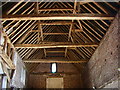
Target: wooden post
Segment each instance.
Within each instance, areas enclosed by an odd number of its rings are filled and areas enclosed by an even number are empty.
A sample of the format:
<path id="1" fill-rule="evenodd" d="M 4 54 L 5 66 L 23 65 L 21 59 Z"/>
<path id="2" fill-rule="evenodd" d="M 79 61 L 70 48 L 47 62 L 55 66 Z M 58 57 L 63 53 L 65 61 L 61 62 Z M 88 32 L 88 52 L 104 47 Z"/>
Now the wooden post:
<path id="1" fill-rule="evenodd" d="M 7 39 L 4 35 L 4 44 L 3 49 L 5 52 L 6 54 L 7 52 Z"/>
<path id="2" fill-rule="evenodd" d="M 71 34 L 72 34 L 72 28 L 73 30 L 73 34 L 75 30 L 73 29 L 74 25 L 73 27 L 74 24 L 72 24 L 71 24 L 69 32 L 68 41 L 70 41 L 71 40 L 74 44 L 74 41 Z M 73 15 L 74 14 L 76 14 L 76 8 L 77 4 L 76 0 L 75 0 L 74 5 Z M 67 48 L 66 46 L 65 53 L 65 58 L 67 55 Z M 73 20 L 72 20 L 72 23 L 75 21 Z"/>

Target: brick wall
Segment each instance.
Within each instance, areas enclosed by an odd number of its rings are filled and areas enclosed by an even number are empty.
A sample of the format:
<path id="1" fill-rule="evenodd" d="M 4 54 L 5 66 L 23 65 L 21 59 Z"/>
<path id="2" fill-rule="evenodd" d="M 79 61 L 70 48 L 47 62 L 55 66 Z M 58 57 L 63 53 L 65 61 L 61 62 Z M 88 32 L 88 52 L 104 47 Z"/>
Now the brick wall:
<path id="1" fill-rule="evenodd" d="M 117 56 L 119 56 L 118 51 L 120 49 L 119 45 L 119 41 L 118 40 L 120 36 L 120 29 L 118 28 L 119 24 L 118 25 L 118 20 L 120 20 L 118 14 L 117 15 L 109 28 L 108 31 L 105 36 L 101 42 L 99 46 L 96 50 L 92 56 L 85 69 L 82 76 L 83 76 L 83 81 L 84 87 L 89 87 L 89 88 L 93 87 L 93 86 L 97 88 L 100 87 L 104 87 L 108 84 L 118 79 L 118 61 L 120 58 Z"/>
<path id="2" fill-rule="evenodd" d="M 57 75 L 57 76 L 51 73 L 50 75 L 48 74 L 40 75 L 30 74 L 28 82 L 28 87 L 31 88 L 46 88 L 46 78 L 51 77 L 55 77 L 60 78 L 58 77 L 63 77 L 64 83 L 64 88 L 80 88 L 81 86 L 80 74 L 78 70 L 75 68 L 77 67 L 75 67 L 71 64 L 58 64 L 57 67 L 58 68 L 57 72 L 61 72 L 61 75 Z M 34 72 L 51 72 L 50 69 L 50 64 L 41 64 L 32 72 L 36 73 Z"/>
<path id="3" fill-rule="evenodd" d="M 49 76 L 45 75 L 30 75 L 29 80 L 28 84 L 29 83 L 28 87 L 31 88 L 46 88 L 46 80 L 48 76 L 49 78 Z M 78 74 L 75 74 L 71 75 L 64 75 L 62 76 L 64 81 L 64 88 L 80 88 L 81 87 L 80 84 L 81 86 L 80 79 L 80 75 Z M 56 77 L 59 78 L 59 76 Z M 50 78 L 51 77 L 52 77 L 51 75 Z"/>

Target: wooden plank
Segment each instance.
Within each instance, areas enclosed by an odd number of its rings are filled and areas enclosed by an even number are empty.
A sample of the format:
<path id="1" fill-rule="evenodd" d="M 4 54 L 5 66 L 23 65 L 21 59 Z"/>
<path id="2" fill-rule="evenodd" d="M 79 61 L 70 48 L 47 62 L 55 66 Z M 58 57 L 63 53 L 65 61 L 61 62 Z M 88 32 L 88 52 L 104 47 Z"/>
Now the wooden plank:
<path id="1" fill-rule="evenodd" d="M 15 48 L 51 48 L 64 47 L 97 47 L 98 45 L 99 44 L 92 43 L 88 43 L 84 44 L 86 43 L 82 44 L 54 44 L 50 43 L 52 44 L 14 44 Z"/>
<path id="2" fill-rule="evenodd" d="M 39 11 L 72 11 L 74 9 L 72 8 L 40 8 Z"/>
<path id="3" fill-rule="evenodd" d="M 85 63 L 89 60 L 62 60 L 64 59 L 59 60 L 47 59 L 32 59 L 30 60 L 24 60 L 25 63 Z"/>
<path id="4" fill-rule="evenodd" d="M 113 20 L 114 18 L 114 16 L 113 15 L 101 14 L 46 14 L 48 15 L 44 14 L 40 14 L 38 15 L 34 14 L 36 15 L 32 14 L 30 15 L 3 15 L 3 16 L 0 20 Z"/>

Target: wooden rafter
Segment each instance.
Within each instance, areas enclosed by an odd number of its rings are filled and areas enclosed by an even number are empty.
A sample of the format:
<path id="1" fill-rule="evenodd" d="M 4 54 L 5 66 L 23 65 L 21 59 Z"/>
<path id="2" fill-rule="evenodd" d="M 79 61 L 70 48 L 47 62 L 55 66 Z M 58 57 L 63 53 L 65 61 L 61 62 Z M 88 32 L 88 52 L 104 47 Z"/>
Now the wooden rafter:
<path id="1" fill-rule="evenodd" d="M 110 20 L 114 19 L 114 17 L 107 14 L 110 14 L 110 12 L 106 11 L 107 10 L 103 7 L 99 5 L 99 3 L 94 2 L 94 3 L 97 7 L 101 9 L 100 11 L 99 9 L 98 11 L 92 3 L 87 3 L 85 2 L 83 6 L 84 7 L 83 9 L 81 8 L 82 11 L 84 11 L 84 8 L 88 10 L 91 14 L 86 14 L 82 16 L 83 15 L 74 14 L 72 15 L 68 13 L 77 10 L 73 9 L 73 5 L 72 5 L 68 3 L 59 3 L 58 1 L 58 7 L 56 3 L 56 6 L 55 3 L 48 3 L 44 2 L 46 3 L 41 4 L 39 10 L 39 14 L 34 16 L 28 15 L 28 17 L 23 14 L 17 16 L 15 14 L 23 7 L 28 3 L 24 3 L 20 6 L 22 7 L 17 7 L 22 3 L 18 3 L 11 11 L 10 9 L 10 14 L 12 13 L 12 16 L 2 16 L 4 17 L 0 20 L 3 20 L 3 22 L 10 22 L 6 20 L 8 20 L 13 18 L 14 20 L 9 23 L 9 24 L 5 26 L 7 32 L 10 32 L 9 36 L 10 36 L 12 41 L 15 42 L 16 42 L 21 39 L 22 39 L 23 46 L 25 43 L 32 44 L 36 44 L 37 42 L 36 32 L 38 32 L 39 33 L 39 37 L 45 37 L 48 35 L 68 35 L 68 33 L 63 33 L 62 30 L 63 29 L 63 31 L 67 31 L 67 28 L 64 27 L 70 27 L 67 25 L 72 25 L 75 23 L 70 22 L 66 23 L 62 21 L 62 23 L 57 22 L 59 23 L 54 22 L 48 23 L 44 22 L 44 21 L 37 24 L 38 26 L 43 27 L 40 25 L 45 25 L 43 30 L 45 30 L 45 33 L 43 33 L 41 28 L 38 28 L 38 30 L 33 30 L 29 28 L 26 29 L 26 33 L 23 34 L 24 30 L 24 25 L 27 20 L 70 20 L 72 21 L 77 20 L 79 25 L 75 25 L 77 26 L 77 28 L 81 27 L 80 29 L 76 30 L 71 29 L 71 33 L 73 33 L 73 31 L 78 32 L 74 35 L 72 34 L 72 36 L 77 44 L 78 43 L 84 42 L 82 43 L 92 42 L 96 42 L 93 40 L 97 40 L 100 41 L 103 36 L 106 29 L 103 25 L 102 27 L 103 22 L 106 26 L 109 26 L 106 21 L 102 21 L 105 20 Z M 82 46 L 84 48 L 77 48 L 72 44 L 75 47 L 69 46 L 71 47 L 67 46 L 70 43 L 64 43 L 63 41 L 62 45 L 63 44 L 67 45 L 65 46 L 65 55 L 67 58 L 67 49 L 76 49 L 74 50 L 70 50 L 71 55 L 74 55 L 75 57 L 79 56 L 77 54 L 75 55 L 76 54 L 72 51 L 76 51 L 80 56 L 81 57 L 85 59 L 86 57 L 88 58 L 91 56 L 92 52 L 90 48 L 85 48 Z M 31 50 L 32 52 L 33 48 L 29 47 L 22 49 L 18 49 L 20 54 L 22 58 L 27 54 L 31 53 L 32 56 Z M 58 47 L 62 44 L 58 42 L 56 46 L 56 41 L 53 45 L 52 41 L 47 43 L 42 40 L 41 39 L 39 43 L 43 45 L 44 44 L 48 48 L 49 46 L 47 46 L 49 43 L 50 47 L 50 49 L 52 45 L 52 48 L 57 46 Z M 53 29 L 54 30 L 56 29 L 46 25 L 65 25 L 67 26 L 60 26 L 65 28 L 60 29 L 59 28 L 60 33 L 52 33 Z M 55 15 L 53 16 L 48 13 L 54 13 L 52 12 L 57 11 L 58 13 L 62 13 L 61 12 L 65 15 Z M 20 30 L 18 29 L 14 29 L 12 32 L 13 27 L 20 27 L 20 25 L 22 26 Z M 90 47 L 94 50 L 95 50 L 98 44 L 97 43 L 95 47 L 91 46 L 88 47 Z M 116 11 L 117 9 L 112 6 L 108 3 L 107 5 L 114 9 Z M 33 13 L 34 8 L 28 11 L 30 12 L 28 13 L 29 15 L 32 11 Z M 99 25 L 103 30 L 104 32 L 102 33 L 103 35 L 101 35 L 101 32 L 102 30 L 100 30 Z M 25 20 L 24 24 L 22 25 L 21 25 L 22 21 L 20 20 Z M 92 27 L 95 22 L 97 26 L 98 24 L 98 27 L 94 26 L 95 27 Z M 33 36 L 28 36 L 28 38 L 26 38 L 27 34 L 31 34 Z M 107 15 L 102 14 L 101 10 L 102 10 Z M 94 12 L 93 11 L 96 11 L 99 14 L 94 14 Z M 89 20 L 94 20 L 94 23 L 93 23 L 90 21 L 88 21 Z M 63 9 L 59 10 L 58 11 L 59 6 Z M 50 36 L 46 39 L 48 40 L 52 37 Z M 34 48 L 39 48 L 39 44 L 37 47 L 35 46 Z M 78 3 L 81 5 L 82 7 L 82 2 Z M 32 67 L 37 65 L 31 65 L 31 69 Z M 87 21 L 79 21 L 81 20 L 87 20 Z M 91 7 L 91 8 L 88 8 L 87 5 Z M 30 30 L 30 32 L 34 32 L 36 33 L 29 33 Z M 66 7 L 72 7 L 70 9 Z M 7 27 L 10 25 L 12 25 L 11 27 Z M 67 37 L 65 37 L 65 40 L 67 40 Z M 41 9 L 41 7 L 44 8 L 46 9 Z M 100 22 L 96 20 L 101 20 Z M 15 20 L 19 20 L 20 21 L 15 21 Z M 74 7 L 75 9 L 76 7 L 74 5 Z M 77 8 L 79 10 L 80 7 Z M 42 15 L 43 13 L 44 15 L 43 17 Z M 16 18 L 12 17 L 13 16 L 15 16 L 15 17 Z M 40 48 L 44 48 L 42 47 L 40 46 Z M 47 52 L 51 52 L 53 51 L 49 51 Z M 59 41 L 61 38 L 60 36 Z M 35 49 L 34 49 L 34 51 L 37 50 Z M 57 7 L 57 9 L 53 9 L 56 8 Z M 16 11 L 14 10 L 15 8 L 16 10 Z M 16 36 L 17 34 L 18 36 L 18 37 Z M 32 23 L 31 25 L 33 26 Z M 42 53 L 43 54 L 46 52 Z M 39 15 L 40 13 L 41 15 Z M 85 15 L 85 19 L 84 17 Z M 36 27 L 35 29 L 37 29 Z M 84 28 L 84 32 L 83 30 Z M 69 35 L 71 36 L 71 34 Z M 89 41 L 90 39 L 91 41 Z M 78 45 L 77 47 L 79 47 Z M 59 52 L 58 50 L 57 52 Z M 65 9 L 66 8 L 66 11 Z M 84 25 L 81 25 L 82 24 Z M 56 30 L 57 32 L 57 29 Z M 99 31 L 96 31 L 97 30 Z M 20 32 L 22 33 L 19 33 Z M 80 32 L 82 33 L 79 33 Z M 85 35 L 87 36 L 84 36 Z M 86 38 L 83 38 L 84 37 Z M 28 48 L 30 49 L 27 49 Z M 45 51 L 45 48 L 44 49 Z M 73 53 L 75 54 L 72 54 Z M 46 54 L 45 55 L 46 57 Z"/>
<path id="2" fill-rule="evenodd" d="M 7 14 L 11 13 L 17 6 L 21 4 L 24 0 L 22 0 L 19 2 L 7 12 Z"/>

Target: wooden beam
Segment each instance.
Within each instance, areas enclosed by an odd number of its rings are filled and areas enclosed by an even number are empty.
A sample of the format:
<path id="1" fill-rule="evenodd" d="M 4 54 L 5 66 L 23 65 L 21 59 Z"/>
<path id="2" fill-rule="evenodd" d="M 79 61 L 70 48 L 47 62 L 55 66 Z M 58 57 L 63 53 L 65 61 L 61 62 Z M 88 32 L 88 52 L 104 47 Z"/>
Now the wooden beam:
<path id="1" fill-rule="evenodd" d="M 68 35 L 68 33 L 43 33 L 43 35 Z"/>
<path id="2" fill-rule="evenodd" d="M 48 15 L 42 14 L 37 15 L 35 14 L 36 15 L 32 14 L 30 15 L 3 15 L 3 16 L 0 20 L 113 20 L 114 18 L 114 16 L 113 15 L 99 14 L 46 14 Z"/>
<path id="3" fill-rule="evenodd" d="M 67 21 L 58 21 L 60 22 L 55 22 L 43 23 L 42 22 L 38 24 L 43 25 L 65 25 L 74 24 L 71 22 L 67 22 L 69 21 L 65 22 Z"/>
<path id="4" fill-rule="evenodd" d="M 71 24 L 68 37 L 68 41 L 72 40 L 71 39 L 71 35 L 73 26 L 73 24 Z M 73 20 L 72 21 L 73 23 Z M 74 30 L 73 29 L 73 31 L 74 31 Z"/>
<path id="5" fill-rule="evenodd" d="M 74 41 L 72 37 L 72 30 L 74 26 L 75 25 L 71 24 L 68 37 L 68 41 L 70 41 L 71 39 L 72 43 L 74 43 Z M 76 0 L 75 0 L 74 5 L 73 15 L 74 14 L 76 14 L 76 8 L 77 4 Z M 68 51 L 66 46 L 65 53 L 65 57 L 67 57 L 67 53 Z M 75 20 L 72 20 L 72 24 L 74 21 Z M 76 30 L 73 30 L 73 34 L 75 31 Z"/>
<path id="6" fill-rule="evenodd" d="M 79 29 L 75 29 L 73 30 L 72 28 L 72 31 L 79 32 L 83 32 L 83 30 Z M 42 32 L 39 30 L 32 30 L 29 32 Z M 43 34 L 45 34 L 44 32 Z"/>
<path id="7" fill-rule="evenodd" d="M 72 44 L 69 42 L 52 42 L 48 41 L 44 41 L 39 43 L 46 44 Z"/>
<path id="8" fill-rule="evenodd" d="M 97 44 L 93 43 L 95 44 L 91 43 L 85 44 L 86 43 L 82 44 L 54 44 L 50 43 L 52 44 L 14 44 L 15 48 L 51 48 L 64 47 L 97 47 L 99 45 Z"/>
<path id="9" fill-rule="evenodd" d="M 32 59 L 30 60 L 24 60 L 25 63 L 85 63 L 89 60 L 62 60 L 64 59 L 59 60 L 47 59 Z"/>
<path id="10" fill-rule="evenodd" d="M 71 11 L 75 9 L 72 8 L 42 8 L 44 9 L 40 8 L 39 11 Z"/>
<path id="11" fill-rule="evenodd" d="M 82 1 L 83 2 L 79 2 L 81 6 L 82 5 L 90 2 L 86 2 Z"/>
<path id="12" fill-rule="evenodd" d="M 45 57 L 47 56 L 47 53 L 45 47 L 44 50 L 43 49 Z"/>
<path id="13" fill-rule="evenodd" d="M 67 57 L 67 54 L 68 48 L 65 48 L 65 57 Z"/>
<path id="14" fill-rule="evenodd" d="M 60 51 L 56 50 L 58 51 L 47 51 L 47 53 L 64 53 L 64 51 Z"/>
<path id="15" fill-rule="evenodd" d="M 59 72 L 55 73 L 45 72 L 33 72 L 29 74 L 36 75 L 53 75 L 57 76 L 68 75 L 75 75 L 73 74 L 77 75 L 75 74 L 81 74 L 77 72 L 76 73 L 70 72 Z"/>

